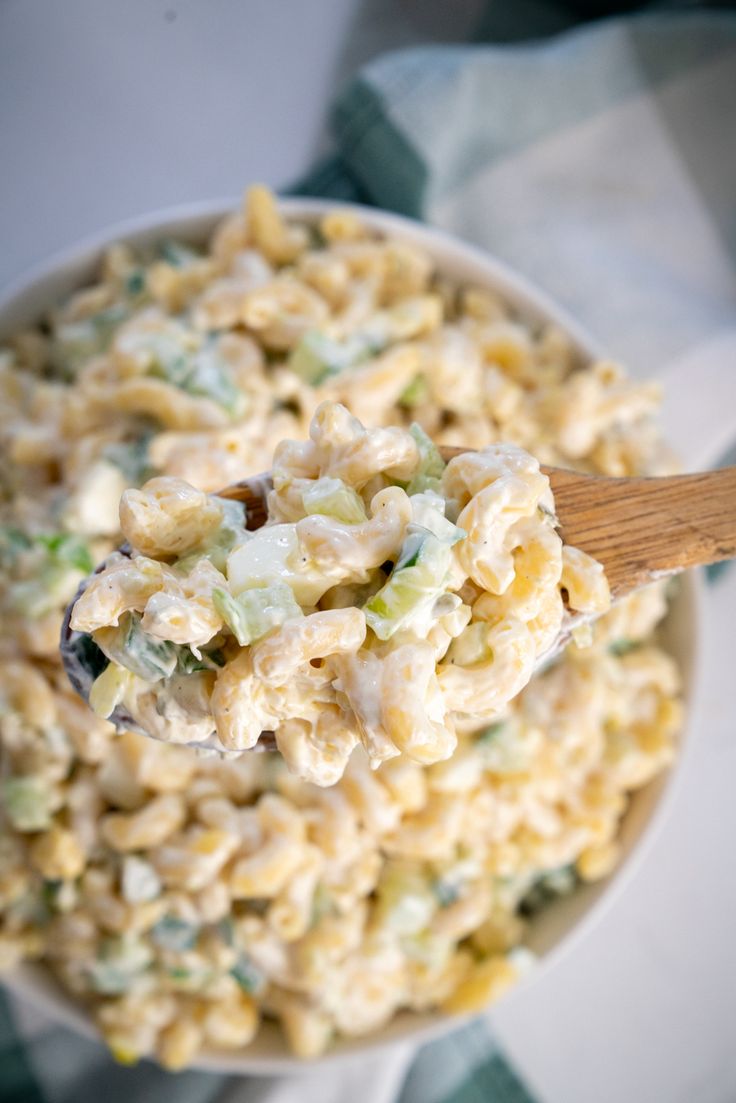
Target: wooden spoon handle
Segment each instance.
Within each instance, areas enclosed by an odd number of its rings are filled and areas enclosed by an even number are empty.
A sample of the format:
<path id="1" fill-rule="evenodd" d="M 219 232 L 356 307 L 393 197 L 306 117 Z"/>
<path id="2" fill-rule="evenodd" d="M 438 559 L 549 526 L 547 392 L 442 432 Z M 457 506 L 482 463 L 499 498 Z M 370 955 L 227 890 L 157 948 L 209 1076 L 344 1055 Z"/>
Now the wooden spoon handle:
<path id="1" fill-rule="evenodd" d="M 603 563 L 613 596 L 620 596 L 661 576 L 736 556 L 736 466 L 719 470 L 679 476 L 623 479 L 585 476 L 559 469 L 548 469 L 564 542 L 581 548 Z"/>

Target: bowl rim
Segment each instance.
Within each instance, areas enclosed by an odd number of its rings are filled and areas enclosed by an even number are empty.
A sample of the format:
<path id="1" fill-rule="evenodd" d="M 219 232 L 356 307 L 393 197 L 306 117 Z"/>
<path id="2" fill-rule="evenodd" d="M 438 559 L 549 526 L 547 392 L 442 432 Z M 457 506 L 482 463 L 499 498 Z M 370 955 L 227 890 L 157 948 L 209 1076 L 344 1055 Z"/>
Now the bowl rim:
<path id="1" fill-rule="evenodd" d="M 587 360 L 601 357 L 604 351 L 581 324 L 533 282 L 501 260 L 447 232 L 404 216 L 358 204 L 316 198 L 280 196 L 279 207 L 289 216 L 309 221 L 336 207 L 354 212 L 375 230 L 424 246 L 442 271 L 455 264 L 477 270 L 478 280 L 512 301 L 522 314 L 554 322 L 572 338 L 578 352 Z M 81 284 L 106 247 L 117 241 L 149 242 L 169 232 L 197 238 L 238 207 L 238 201 L 226 198 L 174 205 L 116 222 L 35 263 L 0 291 L 0 337 L 20 324 L 10 320 L 15 313 L 24 325 L 38 315 L 41 296 L 48 305 L 56 282 Z M 676 760 L 658 779 L 660 791 L 628 854 L 610 877 L 600 883 L 600 893 L 550 950 L 540 956 L 532 969 L 504 998 L 504 1002 L 518 998 L 546 971 L 555 966 L 588 933 L 629 884 L 670 812 L 692 743 L 702 669 L 702 580 L 691 572 L 683 578 L 681 600 L 691 621 L 692 637 L 689 656 L 676 656 L 683 676 L 686 716 L 679 738 Z M 413 1048 L 459 1029 L 476 1015 L 449 1016 L 440 1012 L 418 1013 L 403 1011 L 381 1030 L 368 1035 L 343 1040 L 321 1057 L 308 1062 L 283 1051 L 256 1056 L 248 1048 L 238 1053 L 204 1050 L 189 1067 L 229 1074 L 275 1074 L 322 1071 L 326 1067 L 410 1044 Z M 52 975 L 42 965 L 26 964 L 1 978 L 13 994 L 85 1037 L 100 1041 L 100 1034 L 87 1010 L 53 981 L 51 988 L 34 975 L 43 969 L 49 981 Z"/>

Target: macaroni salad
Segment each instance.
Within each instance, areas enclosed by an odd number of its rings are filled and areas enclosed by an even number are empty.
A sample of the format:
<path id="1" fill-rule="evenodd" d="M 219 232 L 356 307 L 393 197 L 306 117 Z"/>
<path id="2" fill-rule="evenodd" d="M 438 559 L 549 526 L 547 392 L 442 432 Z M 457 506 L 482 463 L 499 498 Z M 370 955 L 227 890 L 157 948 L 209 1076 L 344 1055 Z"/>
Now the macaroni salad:
<path id="1" fill-rule="evenodd" d="M 498 719 L 560 637 L 564 588 L 573 611 L 598 614 L 610 607 L 609 591 L 601 565 L 579 549 L 564 547 L 557 532 L 551 488 L 537 461 L 515 445 L 498 444 L 453 457 L 447 465 L 421 427 L 366 429 L 344 406 L 326 402 L 314 413 L 308 442 L 283 441 L 276 449 L 266 525 L 246 532 L 243 505 L 206 495 L 182 480 L 160 476 L 122 495 L 120 525 L 134 555 L 118 554 L 91 580 L 72 608 L 71 629 L 90 634 L 109 661 L 91 687 L 93 711 L 107 719 L 120 703 L 142 730 L 166 741 L 208 743 L 214 728 L 216 748 L 235 753 L 254 748 L 263 731 L 271 731 L 287 766 L 305 780 L 328 786 L 340 779 L 359 741 L 374 768 L 401 753 L 424 766 L 449 758 L 457 746 L 457 727 L 475 730 Z"/>
<path id="2" fill-rule="evenodd" d="M 563 582 L 573 601 L 603 600 L 595 572 L 556 543 L 551 577 L 537 577 L 556 538 L 548 493 L 532 460 L 612 475 L 663 473 L 668 463 L 656 429 L 657 388 L 632 382 L 612 363 L 583 364 L 559 329 L 528 324 L 487 288 L 452 284 L 413 243 L 379 237 L 351 210 L 334 210 L 312 225 L 285 220 L 267 189 L 253 188 L 243 208 L 217 227 L 206 251 L 169 240 L 147 251 L 116 245 L 105 254 L 98 282 L 72 295 L 36 327 L 13 335 L 0 356 L 0 967 L 40 960 L 93 1016 L 116 1058 L 127 1063 L 151 1055 L 173 1070 L 188 1065 L 203 1048 L 242 1050 L 266 1019 L 279 1022 L 295 1054 L 317 1057 L 335 1038 L 374 1032 L 401 1010 L 475 1011 L 500 995 L 526 966 L 525 932 L 529 917 L 556 895 L 613 870 L 627 795 L 670 763 L 680 722 L 678 671 L 655 637 L 668 597 L 663 583 L 637 593 L 597 620 L 587 648 L 569 647 L 514 696 L 511 681 L 467 678 L 501 642 L 490 635 L 507 622 L 541 654 Z M 59 664 L 58 639 L 63 612 L 81 582 L 121 541 L 118 504 L 127 489 L 122 523 L 150 577 L 150 597 L 127 607 L 129 630 L 171 645 L 186 698 L 224 677 L 230 663 L 258 663 L 265 710 L 293 678 L 282 666 L 295 663 L 318 701 L 325 661 L 340 673 L 316 719 L 293 712 L 280 726 L 281 754 L 210 755 L 115 728 L 74 695 Z M 211 493 L 265 468 L 282 440 L 312 441 L 279 447 L 269 528 L 304 534 L 319 585 L 263 605 L 258 593 L 284 582 L 258 573 L 256 534 L 243 538 L 242 520 Z M 484 519 L 463 515 L 502 479 L 519 477 L 529 513 L 501 532 L 521 531 L 495 560 L 472 542 Z M 442 688 L 432 705 L 406 693 L 379 719 L 361 713 L 360 662 L 400 666 L 409 632 L 412 686 Z M 389 550 L 343 578 L 355 532 L 371 525 L 379 499 L 399 516 Z M 301 633 L 313 617 L 337 621 L 348 651 L 310 652 Z M 435 471 L 422 467 L 428 439 L 485 450 Z M 371 447 L 353 468 L 340 433 L 392 443 L 402 454 Z M 347 703 L 359 722 L 361 744 L 348 753 L 340 719 Z M 326 788 L 294 775 L 320 773 L 320 755 L 341 778 Z M 195 711 L 178 705 L 169 735 L 185 739 Z M 276 652 L 251 633 L 275 615 Z M 189 504 L 204 528 L 193 542 L 179 512 Z M 435 742 L 412 735 L 420 703 Z M 413 617 L 428 617 L 423 646 L 411 635 Z M 243 747 L 247 724 L 220 732 Z M 141 663 L 161 661 L 155 646 L 139 655 Z M 113 614 L 93 630 L 115 634 Z M 108 636 L 113 662 L 129 672 Z M 209 646 L 220 636 L 223 666 Z M 95 694 L 102 713 L 109 685 Z"/>

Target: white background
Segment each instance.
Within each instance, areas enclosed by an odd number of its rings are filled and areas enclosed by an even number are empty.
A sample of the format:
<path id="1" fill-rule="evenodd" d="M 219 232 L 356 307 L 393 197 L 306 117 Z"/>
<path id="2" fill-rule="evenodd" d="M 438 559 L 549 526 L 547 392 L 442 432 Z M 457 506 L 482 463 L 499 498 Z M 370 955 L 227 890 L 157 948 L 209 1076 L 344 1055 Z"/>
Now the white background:
<path id="1" fill-rule="evenodd" d="M 421 41 L 463 38 L 481 4 L 474 0 L 149 0 L 0 0 L 0 288 L 51 252 L 114 221 L 178 202 L 237 194 L 246 182 L 258 179 L 279 187 L 292 181 L 325 147 L 325 110 L 338 84 L 361 62 L 379 51 Z M 736 737 L 732 716 L 736 570 L 708 596 L 704 706 L 695 743 L 670 816 L 637 873 L 594 930 L 536 984 L 509 998 L 494 1016 L 498 1034 L 542 1103 L 619 1103 L 624 1100 L 670 1103 L 732 1103 L 736 1096 L 736 876 Z"/>

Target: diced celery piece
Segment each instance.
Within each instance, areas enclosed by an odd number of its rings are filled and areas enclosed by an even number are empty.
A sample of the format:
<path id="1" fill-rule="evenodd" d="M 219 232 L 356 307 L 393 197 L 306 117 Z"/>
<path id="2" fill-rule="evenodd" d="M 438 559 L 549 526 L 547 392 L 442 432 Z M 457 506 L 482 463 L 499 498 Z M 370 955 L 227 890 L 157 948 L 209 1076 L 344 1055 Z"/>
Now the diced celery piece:
<path id="1" fill-rule="evenodd" d="M 411 495 L 412 523 L 428 530 L 440 539 L 452 545 L 465 538 L 466 534 L 464 530 L 459 527 L 445 517 L 445 499 L 431 489 Z"/>
<path id="2" fill-rule="evenodd" d="M 199 925 L 174 916 L 166 915 L 155 924 L 151 931 L 151 938 L 160 948 L 178 952 L 182 952 L 192 949 L 196 944 L 199 933 Z"/>
<path id="3" fill-rule="evenodd" d="M 420 463 L 412 479 L 406 489 L 409 496 L 427 490 L 438 491 L 441 477 L 446 465 L 437 447 L 417 423 L 413 423 L 410 428 L 410 432 L 416 443 L 419 451 Z"/>
<path id="4" fill-rule="evenodd" d="M 40 546 L 46 549 L 50 561 L 55 565 L 72 568 L 78 571 L 83 575 L 90 575 L 94 569 L 94 561 L 86 543 L 77 536 L 69 533 L 57 533 L 49 535 L 41 535 L 36 538 Z"/>
<path id="5" fill-rule="evenodd" d="M 13 565 L 21 554 L 32 547 L 31 538 L 18 528 L 11 526 L 0 526 L 0 566 L 9 567 Z"/>
<path id="6" fill-rule="evenodd" d="M 266 982 L 265 976 L 246 954 L 241 954 L 237 962 L 230 970 L 230 974 L 247 994 L 254 994 L 263 990 Z"/>
<path id="7" fill-rule="evenodd" d="M 192 395 L 206 397 L 220 405 L 233 416 L 238 416 L 245 411 L 245 395 L 236 387 L 228 364 L 212 343 L 207 343 L 201 348 L 195 351 L 183 344 L 177 333 L 164 333 L 148 335 L 140 342 L 140 350 L 148 355 L 149 373 L 165 380 L 172 385 Z"/>
<path id="8" fill-rule="evenodd" d="M 31 775 L 6 778 L 1 784 L 2 806 L 9 821 L 16 830 L 23 832 L 41 831 L 47 829 L 51 823 L 51 794 L 48 784 L 42 777 Z"/>
<path id="9" fill-rule="evenodd" d="M 121 616 L 118 627 L 107 627 L 97 630 L 94 634 L 94 640 L 111 660 L 147 681 L 154 682 L 172 675 L 177 666 L 178 646 L 171 642 L 155 639 L 147 635 L 140 626 L 141 619 L 139 614 L 129 612 Z"/>
<path id="10" fill-rule="evenodd" d="M 200 659 L 194 655 L 189 647 L 182 646 L 179 651 L 177 657 L 176 675 L 187 675 L 207 670 L 216 670 L 222 667 L 226 661 L 222 652 L 218 649 L 207 652 L 202 651 Z"/>
<path id="11" fill-rule="evenodd" d="M 331 376 L 357 365 L 379 352 L 384 346 L 384 341 L 369 334 L 355 334 L 342 341 L 337 341 L 318 331 L 313 330 L 306 333 L 291 353 L 288 363 L 289 368 L 305 382 L 315 387 Z"/>
<path id="12" fill-rule="evenodd" d="M 33 537 L 33 545 L 43 553 L 33 577 L 17 583 L 13 588 L 12 598 L 14 606 L 20 611 L 31 618 L 40 618 L 72 597 L 81 577 L 91 574 L 94 569 L 94 564 L 87 545 L 76 536 L 64 533 Z"/>
<path id="13" fill-rule="evenodd" d="M 66 375 L 76 375 L 89 359 L 107 349 L 116 328 L 128 315 L 128 306 L 121 303 L 113 304 L 88 318 L 62 324 L 55 328 L 51 350 L 51 365 Z"/>
<path id="14" fill-rule="evenodd" d="M 400 556 L 387 582 L 364 606 L 366 622 L 380 640 L 387 640 L 399 630 L 409 626 L 412 620 L 428 610 L 442 594 L 447 580 L 451 558 L 451 546 L 423 528 L 407 535 Z"/>
<path id="15" fill-rule="evenodd" d="M 318 385 L 330 376 L 341 372 L 347 365 L 339 344 L 328 337 L 316 331 L 310 331 L 304 335 L 289 357 L 288 367 L 305 382 L 313 386 Z"/>
<path id="16" fill-rule="evenodd" d="M 242 647 L 251 644 L 288 620 L 303 615 L 291 589 L 286 583 L 275 583 L 269 586 L 245 590 L 235 597 L 220 587 L 213 590 L 213 604 Z"/>
<path id="17" fill-rule="evenodd" d="M 456 882 L 446 878 L 438 877 L 431 884 L 432 890 L 437 900 L 441 907 L 447 907 L 457 901 L 460 896 L 460 890 L 459 886 Z"/>
<path id="18" fill-rule="evenodd" d="M 617 657 L 624 656 L 639 646 L 638 642 L 627 638 L 621 638 L 609 644 L 608 652 Z"/>
<path id="19" fill-rule="evenodd" d="M 11 599 L 13 607 L 24 615 L 34 619 L 42 617 L 72 597 L 81 577 L 90 574 L 95 566 L 87 545 L 77 536 L 66 532 L 37 535 L 27 539 L 27 550 L 34 550 L 36 559 L 33 577 L 23 579 L 12 586 Z"/>
<path id="20" fill-rule="evenodd" d="M 317 480 L 302 493 L 302 499 L 305 511 L 308 515 L 317 514 L 333 518 L 347 524 L 359 524 L 367 520 L 364 503 L 356 491 L 338 478 L 324 477 Z"/>
<path id="21" fill-rule="evenodd" d="M 398 400 L 398 404 L 406 408 L 411 408 L 421 404 L 427 401 L 429 392 L 425 375 L 419 374 L 412 381 L 401 394 Z"/>
<path id="22" fill-rule="evenodd" d="M 103 450 L 103 457 L 120 470 L 128 483 L 132 486 L 139 486 L 153 475 L 154 469 L 150 463 L 148 452 L 150 438 L 145 435 L 137 440 L 129 442 L 117 442 L 109 444 Z"/>
<path id="23" fill-rule="evenodd" d="M 117 938 L 109 938 L 102 943 L 98 957 L 89 967 L 89 974 L 92 985 L 97 992 L 108 995 L 122 994 L 128 991 L 132 984 L 151 964 L 153 957 L 151 949 L 141 939 L 131 935 L 123 935 Z"/>
<path id="24" fill-rule="evenodd" d="M 215 348 L 206 346 L 193 357 L 190 370 L 179 386 L 192 395 L 200 395 L 214 401 L 234 416 L 239 416 L 245 412 L 246 398 L 244 394 L 235 384 L 228 364 Z"/>

